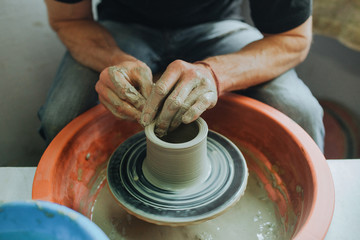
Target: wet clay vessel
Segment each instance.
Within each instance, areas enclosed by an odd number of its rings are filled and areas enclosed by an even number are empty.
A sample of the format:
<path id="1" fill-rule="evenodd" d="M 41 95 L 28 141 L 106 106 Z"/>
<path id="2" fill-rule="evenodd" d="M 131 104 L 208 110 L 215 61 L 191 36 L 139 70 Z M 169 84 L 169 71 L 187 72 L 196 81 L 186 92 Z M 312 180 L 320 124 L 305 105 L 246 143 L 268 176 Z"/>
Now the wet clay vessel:
<path id="1" fill-rule="evenodd" d="M 211 130 L 215 131 L 229 139 L 240 149 L 246 160 L 249 171 L 254 172 L 262 182 L 271 200 L 275 202 L 286 227 L 292 231 L 292 239 L 324 239 L 331 221 L 334 208 L 334 189 L 332 177 L 324 156 L 309 135 L 288 117 L 276 110 L 255 100 L 242 96 L 229 94 L 221 97 L 215 107 L 202 115 Z M 96 184 L 98 171 L 106 166 L 111 155 L 120 144 L 135 134 L 143 130 L 137 123 L 115 119 L 110 112 L 99 105 L 81 115 L 64 128 L 47 148 L 41 159 L 36 172 L 33 184 L 33 198 L 51 201 L 62 204 L 78 211 L 90 218 L 92 206 L 88 204 L 96 198 L 97 189 L 91 188 Z"/>
<path id="2" fill-rule="evenodd" d="M 158 138 L 154 132 L 154 124 L 146 127 L 145 132 L 141 132 L 131 137 L 119 146 L 110 158 L 107 170 L 107 178 L 110 189 L 115 198 L 125 210 L 141 219 L 155 224 L 177 226 L 197 223 L 217 216 L 236 203 L 244 193 L 246 187 L 248 172 L 244 157 L 235 145 L 223 136 L 213 131 L 208 132 L 207 123 L 200 118 L 193 123 L 181 126 L 175 131 L 167 135 L 165 140 Z"/>

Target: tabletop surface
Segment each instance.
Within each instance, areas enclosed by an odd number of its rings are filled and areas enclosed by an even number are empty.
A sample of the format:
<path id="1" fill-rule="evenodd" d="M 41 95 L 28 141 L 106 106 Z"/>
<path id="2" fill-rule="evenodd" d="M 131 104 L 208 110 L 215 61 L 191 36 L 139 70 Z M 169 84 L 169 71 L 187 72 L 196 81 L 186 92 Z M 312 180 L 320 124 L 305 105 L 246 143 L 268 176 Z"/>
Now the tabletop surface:
<path id="1" fill-rule="evenodd" d="M 327 160 L 330 169 L 334 180 L 335 190 L 335 209 L 333 219 L 326 237 L 325 240 L 355 240 L 360 239 L 360 229 L 359 225 L 360 221 L 360 169 L 360 159 L 346 159 L 342 160 Z M 5 202 L 19 200 L 30 200 L 31 198 L 32 184 L 36 168 L 34 167 L 0 167 L 0 202 Z"/>

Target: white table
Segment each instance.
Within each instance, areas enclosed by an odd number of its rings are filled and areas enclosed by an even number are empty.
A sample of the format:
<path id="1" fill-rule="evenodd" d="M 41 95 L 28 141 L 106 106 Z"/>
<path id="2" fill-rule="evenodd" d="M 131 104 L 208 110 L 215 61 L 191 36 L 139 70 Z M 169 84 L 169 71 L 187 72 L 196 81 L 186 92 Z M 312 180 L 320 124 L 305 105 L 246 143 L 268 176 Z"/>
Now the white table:
<path id="1" fill-rule="evenodd" d="M 354 160 L 327 160 L 332 173 L 335 187 L 335 209 L 333 218 L 327 235 L 325 239 L 328 240 L 356 240 L 360 239 L 360 168 L 360 159 Z"/>
<path id="2" fill-rule="evenodd" d="M 360 239 L 360 159 L 356 159 L 352 160 L 327 160 L 328 163 L 333 176 L 335 188 L 335 209 L 333 219 L 326 237 L 325 240 L 355 240 Z M 36 167 L 0 167 L 0 202 L 3 202 L 19 200 L 31 200 L 32 183 Z"/>
<path id="3" fill-rule="evenodd" d="M 0 202 L 5 202 L 19 200 L 31 200 L 32 196 L 32 184 L 36 168 L 37 167 L 0 167 Z"/>

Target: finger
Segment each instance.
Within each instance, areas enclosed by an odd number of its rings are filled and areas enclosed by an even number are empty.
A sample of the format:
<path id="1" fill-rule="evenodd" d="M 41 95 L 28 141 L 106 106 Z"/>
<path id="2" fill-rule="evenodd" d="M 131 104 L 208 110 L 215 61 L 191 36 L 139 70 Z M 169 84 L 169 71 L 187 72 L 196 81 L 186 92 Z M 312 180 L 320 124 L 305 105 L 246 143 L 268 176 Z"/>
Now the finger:
<path id="1" fill-rule="evenodd" d="M 190 109 L 190 105 L 186 105 L 184 104 L 175 115 L 171 122 L 169 127 L 168 132 L 170 132 L 176 129 L 182 122 L 182 117 L 186 111 L 188 111 Z"/>
<path id="2" fill-rule="evenodd" d="M 135 107 L 123 100 L 117 97 L 115 93 L 110 90 L 109 89 L 107 96 L 105 95 L 99 96 L 99 99 L 101 103 L 117 117 L 121 119 L 135 119 L 138 121 L 140 120 L 141 112 L 135 108 Z"/>
<path id="3" fill-rule="evenodd" d="M 141 117 L 141 121 L 144 126 L 145 126 L 151 123 L 155 117 L 160 105 L 178 80 L 180 78 L 181 74 L 181 70 L 176 69 L 172 67 L 168 67 L 164 73 L 157 82 L 153 85 L 151 93 L 143 110 L 142 116 Z"/>
<path id="4" fill-rule="evenodd" d="M 142 110 L 144 106 L 146 101 L 144 97 L 138 92 L 134 86 L 130 84 L 130 80 L 128 76 L 124 70 L 120 68 L 112 67 L 109 68 L 109 74 L 112 76 L 112 81 L 115 87 L 115 93 L 123 100 L 128 102 L 133 105 L 136 109 Z"/>
<path id="5" fill-rule="evenodd" d="M 170 131 L 172 131 L 178 127 L 182 122 L 182 118 L 186 111 L 187 112 L 190 108 L 191 106 L 195 104 L 196 101 L 199 97 L 200 96 L 208 92 L 209 90 L 205 87 L 198 87 L 200 88 L 195 88 L 189 95 L 179 110 L 175 115 L 170 125 L 169 130 Z"/>
<path id="6" fill-rule="evenodd" d="M 216 96 L 214 92 L 207 92 L 199 97 L 195 103 L 195 104 L 191 106 L 189 110 L 184 114 L 182 118 L 182 122 L 186 124 L 190 123 L 198 118 L 203 112 L 209 108 L 213 107 L 216 103 Z"/>
<path id="7" fill-rule="evenodd" d="M 183 105 L 186 99 L 192 90 L 198 85 L 196 79 L 185 80 L 182 76 L 179 80 L 175 88 L 166 100 L 162 109 L 156 121 L 155 129 L 155 133 L 159 136 L 164 136 L 167 132 L 171 122 L 175 115 Z"/>
<path id="8" fill-rule="evenodd" d="M 101 101 L 101 102 L 106 108 L 107 109 L 116 117 L 123 120 L 127 120 L 131 119 L 133 120 L 134 118 L 129 117 L 125 115 L 120 114 L 122 113 L 117 112 L 116 108 L 115 108 L 110 104 L 104 100 L 103 99 L 99 101 Z"/>

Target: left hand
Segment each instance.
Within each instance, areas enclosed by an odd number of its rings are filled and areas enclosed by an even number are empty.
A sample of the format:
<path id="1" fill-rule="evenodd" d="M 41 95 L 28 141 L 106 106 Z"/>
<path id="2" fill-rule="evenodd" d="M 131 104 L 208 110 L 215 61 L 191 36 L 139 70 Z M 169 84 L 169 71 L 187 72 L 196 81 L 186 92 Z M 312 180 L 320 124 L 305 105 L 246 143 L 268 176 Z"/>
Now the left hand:
<path id="1" fill-rule="evenodd" d="M 123 61 L 114 66 L 109 67 L 103 70 L 100 75 L 99 80 L 96 85 L 96 90 L 98 93 L 100 102 L 111 112 L 117 117 L 121 119 L 134 119 L 140 122 L 141 114 L 147 98 L 150 94 L 152 87 L 152 73 L 150 68 L 143 62 L 133 58 L 130 60 Z"/>
<path id="2" fill-rule="evenodd" d="M 206 110 L 214 107 L 218 99 L 217 88 L 215 80 L 211 70 L 206 65 L 200 64 L 193 64 L 180 60 L 176 60 L 169 65 L 163 74 L 153 87 L 150 96 L 147 101 L 142 112 L 141 119 L 141 123 L 145 126 L 149 125 L 154 119 L 158 112 L 155 125 L 155 133 L 160 137 L 166 135 L 168 131 L 172 131 L 182 123 L 188 124 L 195 120 Z M 164 103 L 162 109 L 159 108 Z"/>

